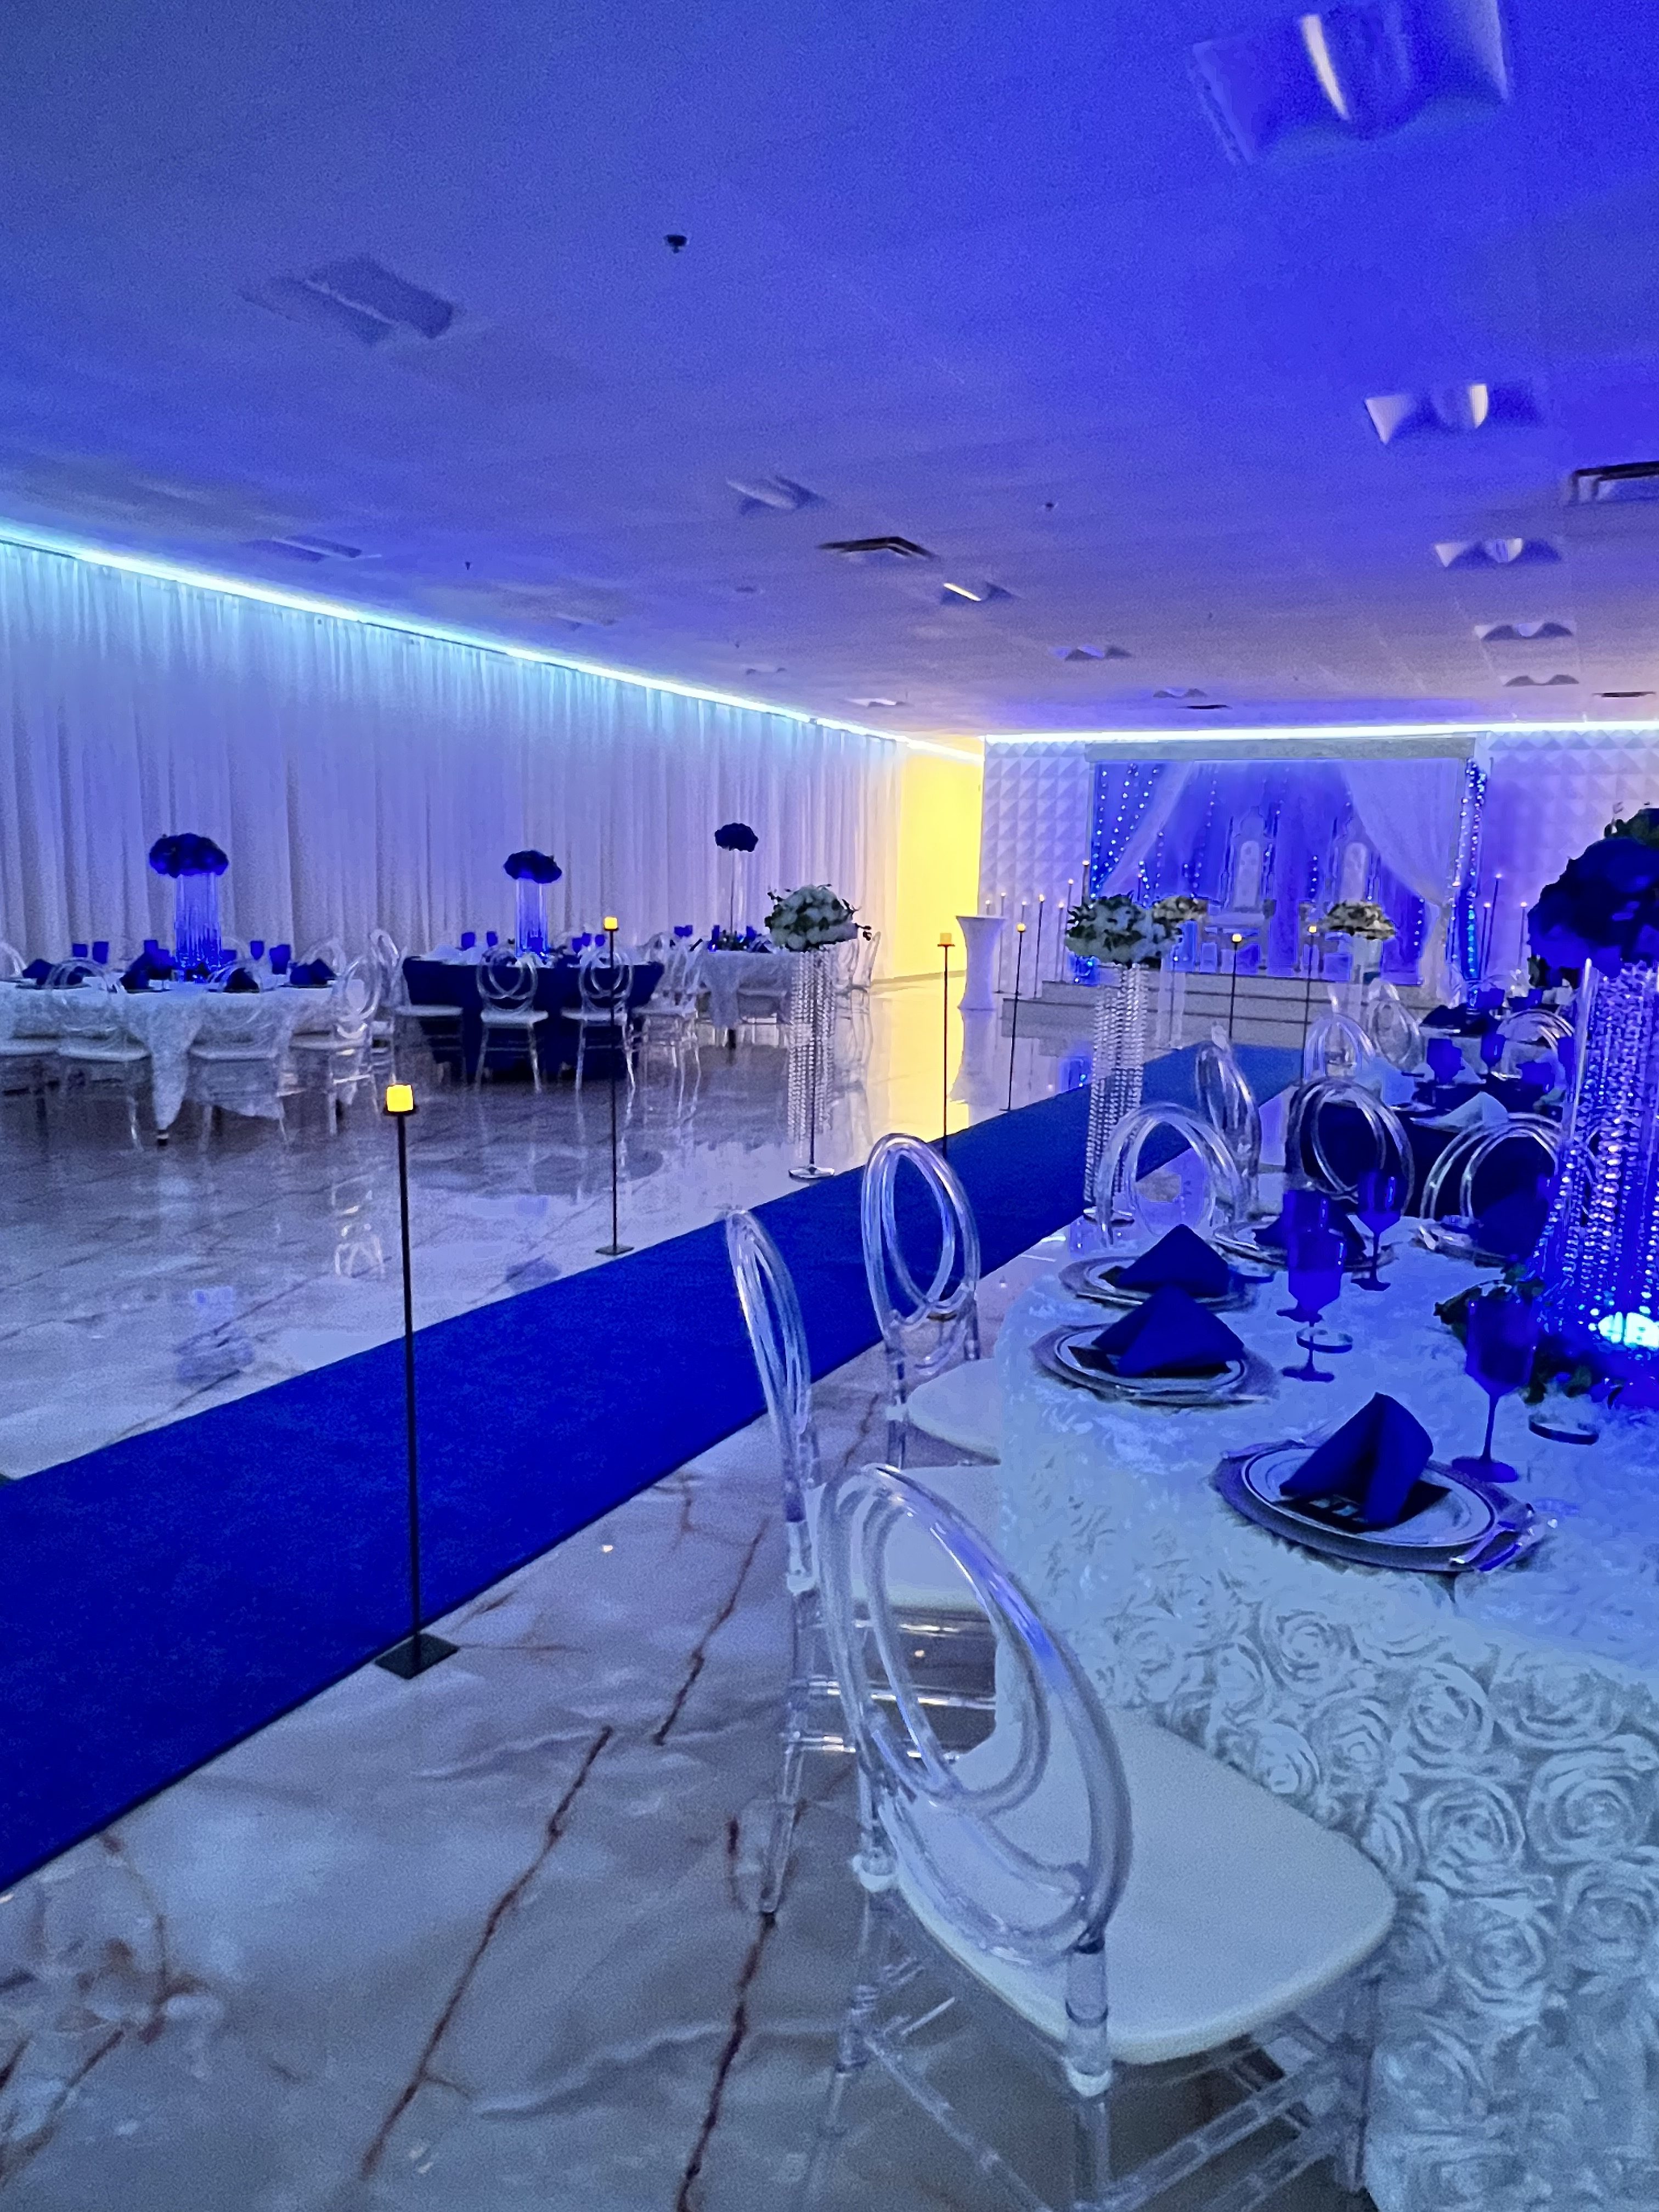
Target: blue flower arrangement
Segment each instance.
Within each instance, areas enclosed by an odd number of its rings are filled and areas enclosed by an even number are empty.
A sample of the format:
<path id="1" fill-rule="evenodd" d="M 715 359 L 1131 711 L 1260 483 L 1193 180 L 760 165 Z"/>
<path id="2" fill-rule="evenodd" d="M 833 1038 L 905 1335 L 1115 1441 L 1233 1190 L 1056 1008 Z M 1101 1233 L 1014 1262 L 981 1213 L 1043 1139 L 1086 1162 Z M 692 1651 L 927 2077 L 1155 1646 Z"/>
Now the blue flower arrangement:
<path id="1" fill-rule="evenodd" d="M 714 842 L 720 850 L 747 853 L 755 850 L 758 842 L 757 833 L 747 824 L 738 821 L 734 821 L 720 826 L 714 833 Z"/>
<path id="2" fill-rule="evenodd" d="M 531 848 L 511 854 L 503 865 L 505 874 L 515 880 L 527 880 L 544 885 L 561 880 L 563 872 L 552 856 Z"/>
<path id="3" fill-rule="evenodd" d="M 195 833 L 177 833 L 158 838 L 149 850 L 149 864 L 155 872 L 177 880 L 179 877 L 222 874 L 228 866 L 228 856 L 212 839 Z"/>
<path id="4" fill-rule="evenodd" d="M 1601 838 L 1570 862 L 1559 878 L 1545 887 L 1528 916 L 1528 941 L 1534 955 L 1551 970 L 1581 971 L 1588 963 L 1607 975 L 1617 975 L 1625 964 L 1659 962 L 1659 807 L 1646 807 L 1627 821 L 1613 821 Z"/>

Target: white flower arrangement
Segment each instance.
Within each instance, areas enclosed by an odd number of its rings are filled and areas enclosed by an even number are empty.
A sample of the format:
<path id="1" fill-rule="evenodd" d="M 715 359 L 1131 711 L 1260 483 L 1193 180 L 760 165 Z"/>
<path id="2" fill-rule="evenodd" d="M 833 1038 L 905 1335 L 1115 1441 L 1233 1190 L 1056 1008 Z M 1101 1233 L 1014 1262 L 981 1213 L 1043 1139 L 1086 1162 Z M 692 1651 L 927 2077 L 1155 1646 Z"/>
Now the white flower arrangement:
<path id="1" fill-rule="evenodd" d="M 1180 927 L 1162 918 L 1156 908 L 1144 908 L 1126 895 L 1118 894 L 1087 899 L 1070 911 L 1064 940 L 1068 951 L 1080 957 L 1117 964 L 1156 964 L 1175 941 Z"/>
<path id="2" fill-rule="evenodd" d="M 852 939 L 860 933 L 860 927 L 854 920 L 854 908 L 826 884 L 807 884 L 785 893 L 772 893 L 773 903 L 764 926 L 774 943 L 786 951 L 802 951 Z"/>
<path id="3" fill-rule="evenodd" d="M 1379 905 L 1370 900 L 1335 902 L 1322 918 L 1320 927 L 1328 933 L 1381 941 L 1391 940 L 1396 933 L 1395 926 Z"/>
<path id="4" fill-rule="evenodd" d="M 1154 919 L 1177 932 L 1188 922 L 1202 920 L 1209 913 L 1206 898 L 1191 894 L 1175 894 L 1159 899 L 1154 902 L 1151 910 Z"/>

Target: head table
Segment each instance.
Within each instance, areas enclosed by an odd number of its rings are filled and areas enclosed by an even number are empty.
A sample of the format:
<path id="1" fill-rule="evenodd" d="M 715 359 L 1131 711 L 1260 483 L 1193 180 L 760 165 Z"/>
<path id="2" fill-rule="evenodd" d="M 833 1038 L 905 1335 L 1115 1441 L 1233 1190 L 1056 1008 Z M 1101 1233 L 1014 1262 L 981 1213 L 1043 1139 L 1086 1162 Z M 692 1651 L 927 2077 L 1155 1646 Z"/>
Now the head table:
<path id="1" fill-rule="evenodd" d="M 1402 1241 L 1382 1296 L 1348 1287 L 1328 1322 L 1356 1337 L 1325 1386 L 1280 1379 L 1267 1401 L 1225 1410 L 1157 1411 L 1105 1401 L 1040 1370 L 1030 1347 L 1049 1328 L 1114 1318 L 1043 1279 L 1013 1306 L 998 1342 L 1005 1403 L 1000 1536 L 1006 1554 L 1110 1703 L 1141 1708 L 1357 1842 L 1395 1886 L 1401 1911 L 1385 1957 L 1367 2181 L 1380 2212 L 1518 2212 L 1659 2205 L 1659 1418 L 1617 1413 L 1589 1449 L 1533 1437 L 1518 1400 L 1500 1407 L 1496 1450 L 1520 1471 L 1519 1492 L 1559 1523 L 1523 1565 L 1456 1579 L 1336 1565 L 1255 1528 L 1219 1499 L 1210 1480 L 1224 1452 L 1332 1425 L 1382 1389 L 1400 1398 L 1432 1433 L 1437 1455 L 1479 1450 L 1486 1401 L 1462 1372 L 1462 1348 L 1431 1310 L 1479 1273 Z M 1299 1359 L 1280 1277 L 1228 1322 L 1277 1369 Z"/>
<path id="2" fill-rule="evenodd" d="M 75 1028 L 113 1020 L 121 1033 L 149 1052 L 152 1109 L 158 1133 L 170 1130 L 188 1093 L 189 1052 L 194 1043 L 246 1040 L 252 1049 L 280 1055 L 294 1034 L 326 1031 L 334 1023 L 335 997 L 328 988 L 272 988 L 255 994 L 228 994 L 193 983 L 173 983 L 163 988 L 105 994 L 81 988 L 40 989 L 32 985 L 0 988 L 0 1037 L 37 1036 L 60 1040 Z M 241 1110 L 270 1115 L 276 1112 L 274 1096 L 251 1097 Z"/>

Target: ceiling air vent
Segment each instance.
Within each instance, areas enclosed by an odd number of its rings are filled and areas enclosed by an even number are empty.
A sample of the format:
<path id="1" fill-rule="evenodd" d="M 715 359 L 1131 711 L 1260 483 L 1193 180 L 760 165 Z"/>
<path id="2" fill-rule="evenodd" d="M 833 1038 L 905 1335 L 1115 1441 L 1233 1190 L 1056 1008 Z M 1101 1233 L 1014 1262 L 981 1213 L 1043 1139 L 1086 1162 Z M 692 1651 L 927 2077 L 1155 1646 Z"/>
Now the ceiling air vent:
<path id="1" fill-rule="evenodd" d="M 1170 687 L 1156 690 L 1152 696 L 1157 700 L 1190 702 L 1203 701 L 1205 696 L 1200 689 L 1194 687 Z"/>
<path id="2" fill-rule="evenodd" d="M 729 489 L 739 495 L 739 514 L 745 515 L 763 511 L 793 512 L 823 503 L 821 497 L 799 483 L 781 476 L 770 476 L 747 479 L 726 479 Z"/>
<path id="3" fill-rule="evenodd" d="M 1013 596 L 1005 588 L 986 580 L 965 583 L 945 581 L 940 597 L 942 605 L 981 605 L 994 601 L 1009 599 Z"/>
<path id="4" fill-rule="evenodd" d="M 1651 697 L 1655 695 L 1650 690 L 1605 690 L 1598 696 L 1604 699 L 1613 700 L 1626 700 Z"/>
<path id="5" fill-rule="evenodd" d="M 1574 471 L 1569 481 L 1569 495 L 1571 502 L 1593 504 L 1650 502 L 1659 501 L 1659 463 L 1635 463 Z"/>
<path id="6" fill-rule="evenodd" d="M 935 557 L 929 550 L 916 543 L 901 536 L 889 535 L 838 541 L 824 541 L 818 549 L 847 557 L 889 556 L 904 559 L 932 559 Z"/>
<path id="7" fill-rule="evenodd" d="M 1448 569 L 1484 569 L 1557 563 L 1561 554 L 1549 541 L 1516 537 L 1471 541 L 1438 541 L 1432 549 L 1442 567 Z"/>
<path id="8" fill-rule="evenodd" d="M 1549 688 L 1577 685 L 1577 679 L 1569 673 L 1559 672 L 1546 678 L 1538 678 L 1528 673 L 1519 674 L 1506 680 L 1506 688 Z"/>
<path id="9" fill-rule="evenodd" d="M 433 341 L 449 330 L 459 311 L 453 303 L 402 279 L 370 258 L 362 254 L 328 264 L 302 277 L 279 277 L 244 295 L 251 301 L 294 320 L 323 325 L 370 347 L 402 337 Z"/>
<path id="10" fill-rule="evenodd" d="M 1114 644 L 1104 647 L 1091 645 L 1051 647 L 1050 652 L 1058 659 L 1067 663 L 1083 663 L 1126 659 L 1131 657 L 1127 649 Z"/>
<path id="11" fill-rule="evenodd" d="M 1540 418 L 1531 388 L 1523 384 L 1466 383 L 1369 398 L 1363 403 L 1380 441 L 1387 446 L 1400 439 L 1425 433 L 1454 434 L 1474 432 L 1486 426 L 1534 424 Z"/>
<path id="12" fill-rule="evenodd" d="M 1571 624 L 1555 619 L 1528 622 L 1504 622 L 1482 628 L 1477 627 L 1476 635 L 1483 644 L 1522 643 L 1565 639 L 1575 634 Z"/>

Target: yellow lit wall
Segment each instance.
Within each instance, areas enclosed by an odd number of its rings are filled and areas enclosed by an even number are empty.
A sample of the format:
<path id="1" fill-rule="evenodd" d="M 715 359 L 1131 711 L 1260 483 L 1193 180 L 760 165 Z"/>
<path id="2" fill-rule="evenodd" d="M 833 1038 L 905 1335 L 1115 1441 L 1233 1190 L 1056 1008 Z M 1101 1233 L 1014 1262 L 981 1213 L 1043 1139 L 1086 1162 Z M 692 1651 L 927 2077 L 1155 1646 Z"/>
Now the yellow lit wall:
<path id="1" fill-rule="evenodd" d="M 941 931 L 950 929 L 958 942 L 955 959 L 962 957 L 956 915 L 977 911 L 983 769 L 981 758 L 966 757 L 959 763 L 933 753 L 906 752 L 902 770 L 893 941 L 884 969 L 893 977 L 938 972 L 940 958 L 938 940 Z"/>

